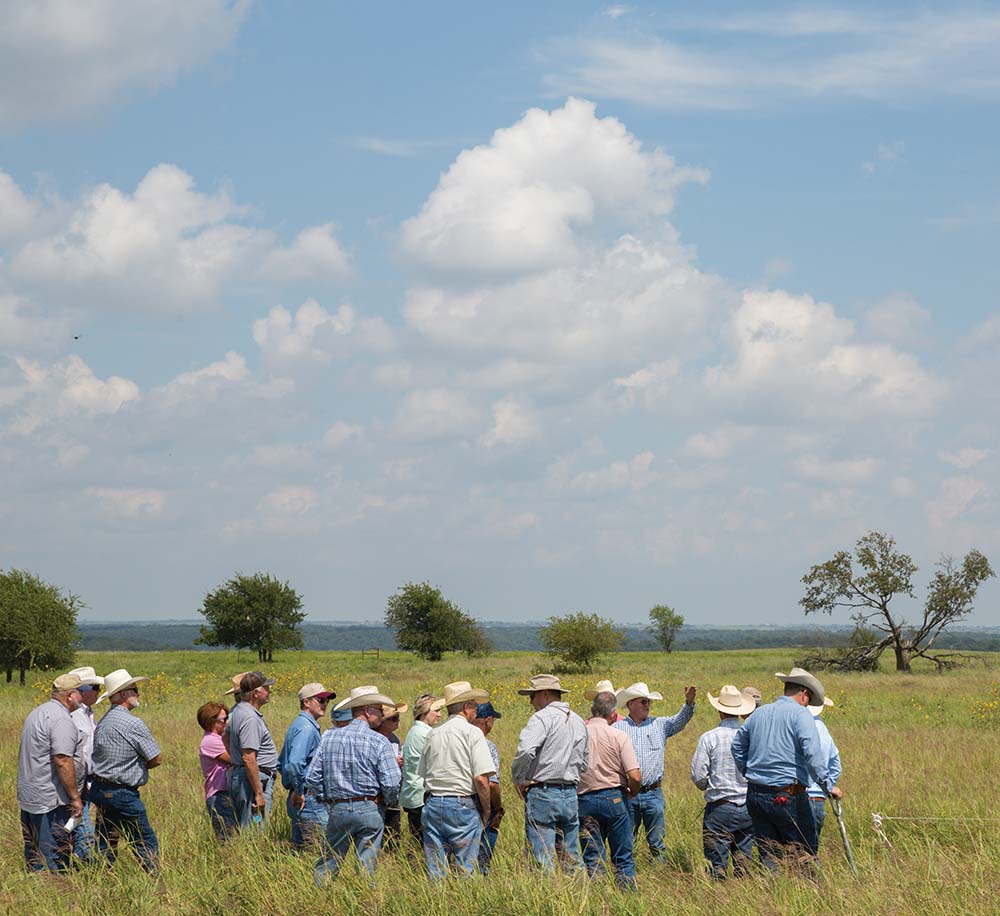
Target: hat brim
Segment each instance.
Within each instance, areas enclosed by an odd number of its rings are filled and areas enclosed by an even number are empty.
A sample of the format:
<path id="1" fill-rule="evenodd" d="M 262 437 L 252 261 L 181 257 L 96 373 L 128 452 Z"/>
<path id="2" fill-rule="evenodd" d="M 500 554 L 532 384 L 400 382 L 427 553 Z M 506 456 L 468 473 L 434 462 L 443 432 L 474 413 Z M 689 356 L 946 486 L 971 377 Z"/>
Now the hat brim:
<path id="1" fill-rule="evenodd" d="M 335 705 L 334 710 L 339 711 L 345 709 L 353 709 L 362 706 L 396 706 L 395 702 L 391 698 L 379 693 L 374 693 L 353 697 L 349 696 Z"/>
<path id="2" fill-rule="evenodd" d="M 619 708 L 625 708 L 630 701 L 637 699 L 647 699 L 651 701 L 662 701 L 663 697 L 659 692 L 651 691 L 647 694 L 633 692 L 626 689 L 619 694 L 616 701 Z"/>
<path id="3" fill-rule="evenodd" d="M 811 675 L 787 675 L 776 671 L 775 676 L 785 684 L 792 684 L 809 689 L 811 696 L 811 705 L 819 706 L 825 704 L 826 697 L 824 688 L 817 678 Z"/>
<path id="4" fill-rule="evenodd" d="M 445 698 L 442 704 L 446 707 L 457 703 L 474 702 L 485 702 L 489 700 L 489 695 L 488 691 L 480 689 L 471 689 L 455 696 L 451 698 Z"/>
<path id="5" fill-rule="evenodd" d="M 338 695 L 333 691 L 322 691 L 317 693 L 309 695 L 310 696 L 299 698 L 302 700 L 310 699 L 327 700 L 334 698 Z"/>
<path id="6" fill-rule="evenodd" d="M 548 691 L 558 692 L 558 693 L 563 694 L 571 692 L 568 688 L 555 687 L 551 686 L 550 687 L 528 688 L 523 688 L 516 691 L 520 695 L 529 696 L 537 692 Z"/>
<path id="7" fill-rule="evenodd" d="M 832 707 L 835 705 L 834 701 L 828 696 L 826 696 L 823 703 L 818 705 L 811 705 L 807 706 L 808 711 L 815 717 L 821 715 L 825 708 Z"/>
<path id="8" fill-rule="evenodd" d="M 610 693 L 615 696 L 615 690 L 603 691 L 599 691 L 593 688 L 589 688 L 583 692 L 584 698 L 588 700 L 594 700 L 598 694 L 603 693 Z"/>
<path id="9" fill-rule="evenodd" d="M 753 698 L 745 694 L 741 694 L 743 702 L 737 707 L 733 707 L 727 706 L 721 703 L 721 697 L 714 697 L 709 693 L 707 693 L 707 698 L 710 704 L 716 709 L 724 714 L 736 716 L 745 716 L 755 711 L 757 707 Z"/>
<path id="10" fill-rule="evenodd" d="M 116 686 L 113 692 L 107 690 L 99 696 L 96 702 L 100 702 L 122 691 L 130 688 L 141 682 L 145 682 L 149 680 L 149 676 L 133 677 L 120 685 Z"/>

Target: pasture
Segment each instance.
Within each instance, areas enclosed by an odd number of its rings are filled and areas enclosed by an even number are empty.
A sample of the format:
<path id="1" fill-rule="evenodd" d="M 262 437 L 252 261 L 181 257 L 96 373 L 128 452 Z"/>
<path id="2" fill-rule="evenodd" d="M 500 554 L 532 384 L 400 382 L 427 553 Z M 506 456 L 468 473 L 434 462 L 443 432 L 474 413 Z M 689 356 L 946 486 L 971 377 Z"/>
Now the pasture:
<path id="1" fill-rule="evenodd" d="M 668 742 L 664 785 L 669 865 L 652 866 L 642 841 L 637 849 L 638 894 L 623 895 L 608 881 L 539 876 L 523 857 L 523 808 L 511 786 L 509 764 L 531 706 L 515 692 L 539 665 L 538 655 L 511 652 L 473 661 L 457 655 L 432 664 L 396 652 L 362 660 L 360 653 L 285 652 L 265 670 L 279 679 L 265 714 L 278 745 L 297 710 L 295 692 L 305 681 L 320 680 L 343 696 L 353 686 L 372 682 L 401 703 L 461 678 L 488 689 L 503 716 L 491 736 L 503 755 L 502 789 L 507 810 L 490 878 L 431 886 L 420 868 L 402 854 L 381 857 L 375 890 L 370 890 L 350 860 L 330 889 L 318 890 L 311 879 L 314 857 L 290 852 L 284 790 L 278 789 L 268 835 L 218 845 L 212 837 L 204 807 L 197 748 L 201 735 L 193 714 L 202 701 L 220 698 L 232 673 L 256 666 L 250 656 L 234 652 L 86 653 L 76 663 L 94 665 L 101 674 L 120 667 L 153 680 L 143 687 L 140 713 L 162 746 L 165 760 L 143 793 L 162 851 L 162 876 L 150 881 L 126 854 L 112 872 L 90 867 L 58 881 L 28 875 L 23 869 L 16 797 L 16 758 L 22 718 L 45 694 L 45 679 L 34 673 L 27 687 L 0 685 L 0 903 L 4 912 L 35 914 L 297 914 L 326 913 L 521 916 L 577 914 L 823 914 L 997 914 L 1000 879 L 1000 815 L 997 786 L 1000 769 L 1000 699 L 997 670 L 977 665 L 941 674 L 920 667 L 908 676 L 889 672 L 822 676 L 837 705 L 824 716 L 842 754 L 845 817 L 862 877 L 856 881 L 847 868 L 833 816 L 828 817 L 821 848 L 822 878 L 818 883 L 762 876 L 742 882 L 712 883 L 704 874 L 700 838 L 702 797 L 689 780 L 690 759 L 699 735 L 717 722 L 717 714 L 702 698 L 707 688 L 715 694 L 724 682 L 757 685 L 769 700 L 781 686 L 772 673 L 791 667 L 796 650 L 620 654 L 592 676 L 564 676 L 572 708 L 586 716 L 583 688 L 608 675 L 618 688 L 643 679 L 667 698 L 653 713 L 676 713 L 685 682 L 699 686 L 699 704 L 692 724 Z M 891 850 L 873 832 L 870 813 L 935 819 L 886 821 Z M 413 718 L 404 712 L 401 739 Z"/>

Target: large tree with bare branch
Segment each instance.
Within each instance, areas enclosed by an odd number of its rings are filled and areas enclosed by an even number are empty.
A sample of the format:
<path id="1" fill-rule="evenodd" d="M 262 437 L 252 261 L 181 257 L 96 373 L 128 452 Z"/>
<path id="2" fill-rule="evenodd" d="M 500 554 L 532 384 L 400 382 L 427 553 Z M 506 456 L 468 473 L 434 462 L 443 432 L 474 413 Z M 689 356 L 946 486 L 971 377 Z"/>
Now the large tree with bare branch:
<path id="1" fill-rule="evenodd" d="M 943 556 L 929 585 L 921 621 L 913 626 L 903 618 L 894 601 L 906 597 L 915 598 L 913 578 L 917 568 L 910 556 L 898 551 L 893 537 L 879 532 L 869 532 L 856 543 L 853 558 L 849 550 L 838 551 L 831 560 L 812 567 L 802 580 L 807 590 L 800 603 L 806 614 L 820 611 L 830 613 L 841 607 L 853 609 L 852 618 L 858 627 L 872 628 L 882 637 L 853 651 L 876 657 L 888 649 L 894 650 L 897 671 L 909 671 L 912 657 L 931 659 L 940 669 L 951 664 L 959 653 L 932 652 L 935 641 L 948 626 L 964 618 L 971 612 L 978 587 L 994 573 L 986 557 L 976 549 L 970 550 L 959 565 L 949 556 Z"/>

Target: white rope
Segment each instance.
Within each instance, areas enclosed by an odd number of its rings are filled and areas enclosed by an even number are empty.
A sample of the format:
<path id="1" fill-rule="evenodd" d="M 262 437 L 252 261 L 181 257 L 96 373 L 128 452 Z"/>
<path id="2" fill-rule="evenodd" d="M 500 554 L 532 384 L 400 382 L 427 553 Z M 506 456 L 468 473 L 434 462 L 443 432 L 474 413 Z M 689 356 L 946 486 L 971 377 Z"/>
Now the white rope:
<path id="1" fill-rule="evenodd" d="M 893 845 L 889 839 L 883 827 L 883 821 L 910 821 L 919 822 L 936 821 L 958 823 L 1000 823 L 1000 818 L 987 818 L 956 816 L 888 816 L 880 813 L 872 812 L 871 816 L 874 829 L 879 838 L 891 849 Z"/>

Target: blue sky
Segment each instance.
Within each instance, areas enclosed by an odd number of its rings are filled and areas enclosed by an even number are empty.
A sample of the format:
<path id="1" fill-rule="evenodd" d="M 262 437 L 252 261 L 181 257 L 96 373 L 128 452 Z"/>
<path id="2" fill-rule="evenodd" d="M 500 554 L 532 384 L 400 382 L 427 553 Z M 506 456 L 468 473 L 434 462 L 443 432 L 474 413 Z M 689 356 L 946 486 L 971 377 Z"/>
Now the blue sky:
<path id="1" fill-rule="evenodd" d="M 1000 15 L 988 5 L 789 5 L 748 13 L 744 4 L 507 4 L 494 9 L 302 3 L 291 9 L 258 3 L 144 0 L 127 7 L 57 0 L 43 5 L 5 3 L 0 69 L 0 565 L 26 567 L 85 598 L 91 619 L 192 617 L 205 593 L 236 571 L 268 570 L 297 586 L 313 619 L 376 619 L 398 584 L 426 578 L 479 618 L 525 620 L 580 609 L 634 622 L 665 601 L 697 623 L 798 622 L 801 574 L 873 528 L 892 532 L 920 566 L 920 590 L 941 553 L 1000 555 L 997 510 L 1000 181 L 997 171 Z M 998 585 L 984 586 L 974 623 L 995 624 Z"/>

